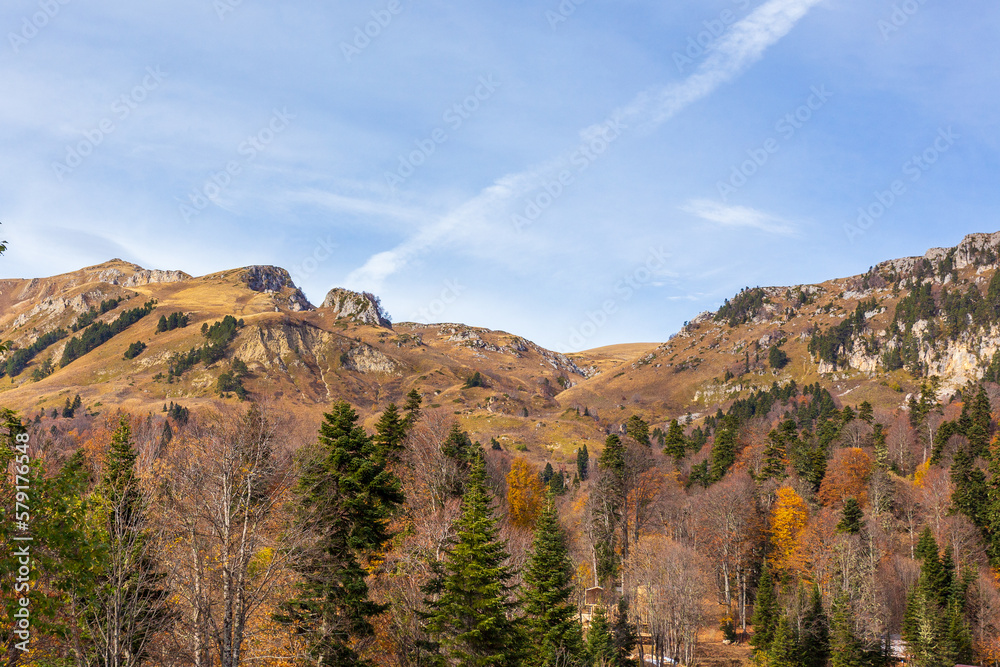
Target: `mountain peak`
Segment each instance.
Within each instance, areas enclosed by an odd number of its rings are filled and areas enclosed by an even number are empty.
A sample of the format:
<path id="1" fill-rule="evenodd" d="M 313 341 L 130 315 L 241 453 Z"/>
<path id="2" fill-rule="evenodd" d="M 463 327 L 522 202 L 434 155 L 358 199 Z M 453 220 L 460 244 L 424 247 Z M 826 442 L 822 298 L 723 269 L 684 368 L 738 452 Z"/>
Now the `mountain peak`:
<path id="1" fill-rule="evenodd" d="M 347 318 L 373 326 L 392 328 L 391 322 L 388 315 L 382 307 L 379 297 L 367 292 L 356 292 L 341 288 L 334 288 L 327 295 L 322 304 L 321 308 L 332 309 L 336 318 Z"/>

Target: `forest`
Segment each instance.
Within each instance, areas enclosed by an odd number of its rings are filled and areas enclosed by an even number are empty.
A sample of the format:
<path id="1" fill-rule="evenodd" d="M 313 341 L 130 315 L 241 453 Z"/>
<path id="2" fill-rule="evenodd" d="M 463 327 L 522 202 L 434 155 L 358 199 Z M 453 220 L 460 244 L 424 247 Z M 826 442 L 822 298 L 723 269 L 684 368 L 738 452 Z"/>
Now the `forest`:
<path id="1" fill-rule="evenodd" d="M 423 409 L 419 390 L 363 419 L 347 402 L 335 402 L 317 427 L 296 423 L 276 406 L 250 400 L 214 413 L 165 404 L 161 415 L 96 414 L 76 401 L 60 415 L 3 413 L 3 485 L 0 489 L 0 594 L 6 613 L 0 626 L 4 665 L 79 667 L 290 665 L 475 665 L 610 666 L 705 663 L 707 638 L 720 635 L 766 667 L 878 667 L 902 661 L 922 667 L 1000 664 L 1000 441 L 995 418 L 1000 386 L 970 385 L 950 402 L 940 403 L 933 377 L 902 411 L 841 404 L 820 384 L 797 387 L 794 382 L 755 392 L 695 424 L 690 418 L 653 425 L 634 414 L 624 424 L 611 425 L 599 453 L 581 445 L 571 463 L 505 450 L 496 439 L 481 447 L 446 411 Z M 211 345 L 224 346 L 237 326 L 235 320 L 204 330 Z M 24 536 L 30 536 L 31 565 L 19 562 Z M 28 631 L 14 614 L 29 608 Z"/>

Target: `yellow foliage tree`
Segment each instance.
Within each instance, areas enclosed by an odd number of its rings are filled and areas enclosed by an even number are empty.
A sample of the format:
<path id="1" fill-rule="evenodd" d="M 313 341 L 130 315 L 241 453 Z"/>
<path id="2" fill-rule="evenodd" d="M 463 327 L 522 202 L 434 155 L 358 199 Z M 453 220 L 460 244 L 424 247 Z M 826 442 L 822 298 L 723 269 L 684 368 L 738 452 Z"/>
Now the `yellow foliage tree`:
<path id="1" fill-rule="evenodd" d="M 798 569 L 801 564 L 798 546 L 800 538 L 808 520 L 808 510 L 805 502 L 794 489 L 786 486 L 777 491 L 777 499 L 774 504 L 770 521 L 769 532 L 774 551 L 770 559 L 773 567 L 779 570 L 794 568 Z"/>
<path id="2" fill-rule="evenodd" d="M 507 476 L 508 491 L 507 496 L 510 509 L 510 517 L 513 524 L 525 527 L 532 527 L 541 512 L 545 498 L 545 491 L 544 486 L 538 474 L 524 458 L 518 457 L 512 462 L 510 471 Z"/>

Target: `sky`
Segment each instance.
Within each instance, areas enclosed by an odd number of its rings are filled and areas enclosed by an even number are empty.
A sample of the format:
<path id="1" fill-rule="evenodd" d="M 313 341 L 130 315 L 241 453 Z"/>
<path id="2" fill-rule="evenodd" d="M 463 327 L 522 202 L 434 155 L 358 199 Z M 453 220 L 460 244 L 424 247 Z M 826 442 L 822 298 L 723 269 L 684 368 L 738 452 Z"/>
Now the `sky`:
<path id="1" fill-rule="evenodd" d="M 40 278 L 119 258 L 150 268 L 179 269 L 196 276 L 252 264 L 281 265 L 316 305 L 334 286 L 374 292 L 395 321 L 456 322 L 508 331 L 564 353 L 618 343 L 664 341 L 688 321 L 746 287 L 803 284 L 862 273 L 879 261 L 957 244 L 966 233 L 1000 231 L 1000 50 L 1000 5 L 990 0 L 535 0 L 341 0 L 272 2 L 257 0 L 5 0 L 0 10 L 0 237 L 10 245 L 0 262 L 0 277 Z"/>

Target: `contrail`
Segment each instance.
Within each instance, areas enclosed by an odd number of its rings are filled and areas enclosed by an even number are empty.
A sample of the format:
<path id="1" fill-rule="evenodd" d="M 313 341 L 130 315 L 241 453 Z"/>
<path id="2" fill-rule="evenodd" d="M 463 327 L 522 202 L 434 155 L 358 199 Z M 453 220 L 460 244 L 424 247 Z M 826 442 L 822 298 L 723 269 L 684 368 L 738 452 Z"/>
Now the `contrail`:
<path id="1" fill-rule="evenodd" d="M 652 129 L 668 120 L 691 104 L 714 92 L 718 87 L 739 75 L 763 57 L 766 50 L 787 34 L 820 0 L 769 0 L 738 22 L 708 49 L 706 58 L 687 79 L 675 84 L 655 87 L 637 95 L 631 102 L 613 112 L 610 117 L 625 126 Z M 364 265 L 353 271 L 346 280 L 348 286 L 362 286 L 368 289 L 378 289 L 386 278 L 405 267 L 408 261 L 457 229 L 474 226 L 485 221 L 488 216 L 505 207 L 512 200 L 529 194 L 539 186 L 541 177 L 567 161 L 567 156 L 559 156 L 543 165 L 501 177 L 473 198 L 420 229 L 417 233 L 394 248 L 371 256 Z M 585 128 L 579 133 L 584 139 L 603 129 L 604 123 Z"/>

